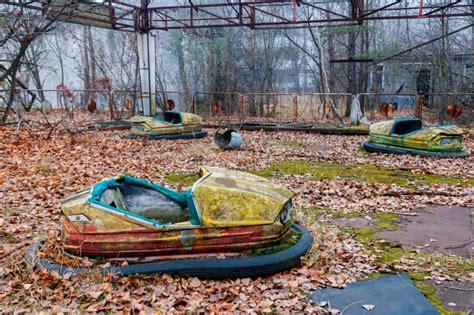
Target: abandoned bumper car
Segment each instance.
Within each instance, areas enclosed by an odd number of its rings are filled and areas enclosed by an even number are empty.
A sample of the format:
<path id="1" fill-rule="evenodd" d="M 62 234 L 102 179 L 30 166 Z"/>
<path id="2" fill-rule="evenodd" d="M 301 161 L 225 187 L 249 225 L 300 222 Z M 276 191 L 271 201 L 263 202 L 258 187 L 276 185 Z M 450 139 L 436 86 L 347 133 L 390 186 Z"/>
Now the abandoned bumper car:
<path id="1" fill-rule="evenodd" d="M 417 118 L 402 118 L 378 123 L 370 125 L 369 140 L 363 143 L 363 147 L 366 151 L 373 152 L 400 154 L 407 154 L 448 158 L 467 157 L 469 153 L 464 150 L 462 145 L 463 133 L 462 129 L 454 125 L 441 125 L 433 127 L 427 127 L 423 128 L 421 120 Z"/>
<path id="2" fill-rule="evenodd" d="M 201 138 L 207 136 L 207 132 L 202 130 L 202 118 L 195 114 L 170 110 L 165 110 L 163 113 L 163 117 L 153 116 L 136 116 L 131 118 L 131 130 L 130 137 L 134 138 L 143 137 L 150 139 L 186 139 Z"/>
<path id="3" fill-rule="evenodd" d="M 61 205 L 62 217 L 62 245 L 64 253 L 70 256 L 88 257 L 91 261 L 112 262 L 110 267 L 83 268 L 60 265 L 38 257 L 38 252 L 45 242 L 34 243 L 27 251 L 26 261 L 33 267 L 43 268 L 63 274 L 96 271 L 103 273 L 136 274 L 166 273 L 176 275 L 198 276 L 205 278 L 251 277 L 273 274 L 294 267 L 311 247 L 312 239 L 307 230 L 291 221 L 292 193 L 285 188 L 278 186 L 263 178 L 242 172 L 202 167 L 199 172 L 200 177 L 188 191 L 178 192 L 140 179 L 122 175 L 102 181 L 67 198 Z M 122 265 L 125 260 L 129 265 Z"/>

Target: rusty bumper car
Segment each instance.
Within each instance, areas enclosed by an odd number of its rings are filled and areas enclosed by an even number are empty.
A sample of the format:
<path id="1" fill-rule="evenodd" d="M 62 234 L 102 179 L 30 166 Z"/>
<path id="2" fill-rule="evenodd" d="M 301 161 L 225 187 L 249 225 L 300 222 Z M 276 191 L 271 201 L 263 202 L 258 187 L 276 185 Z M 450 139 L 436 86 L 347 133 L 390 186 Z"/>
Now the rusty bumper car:
<path id="1" fill-rule="evenodd" d="M 467 157 L 469 154 L 464 150 L 462 145 L 463 135 L 463 130 L 455 125 L 442 125 L 431 127 L 422 127 L 422 123 L 420 119 L 416 118 L 402 118 L 393 120 L 376 123 L 370 126 L 369 139 L 363 143 L 363 148 L 369 152 L 374 152 L 398 154 L 406 154 L 447 158 Z"/>
<path id="2" fill-rule="evenodd" d="M 195 114 L 170 110 L 165 110 L 163 113 L 163 117 L 153 116 L 136 116 L 131 118 L 131 125 L 130 138 L 161 139 L 187 139 L 202 138 L 207 136 L 207 132 L 202 130 L 202 118 Z"/>
<path id="3" fill-rule="evenodd" d="M 62 245 L 64 253 L 71 256 L 87 257 L 102 262 L 130 262 L 127 266 L 119 265 L 97 269 L 73 268 L 39 259 L 37 253 L 43 244 L 38 241 L 27 250 L 26 261 L 32 266 L 56 271 L 61 274 L 94 271 L 105 273 L 138 274 L 164 273 L 208 278 L 251 277 L 273 274 L 296 266 L 312 245 L 312 238 L 306 230 L 292 221 L 290 214 L 292 207 L 290 191 L 258 176 L 236 171 L 202 167 L 199 172 L 200 176 L 189 191 L 179 192 L 139 179 L 122 175 L 102 181 L 67 198 L 61 205 L 63 230 Z"/>

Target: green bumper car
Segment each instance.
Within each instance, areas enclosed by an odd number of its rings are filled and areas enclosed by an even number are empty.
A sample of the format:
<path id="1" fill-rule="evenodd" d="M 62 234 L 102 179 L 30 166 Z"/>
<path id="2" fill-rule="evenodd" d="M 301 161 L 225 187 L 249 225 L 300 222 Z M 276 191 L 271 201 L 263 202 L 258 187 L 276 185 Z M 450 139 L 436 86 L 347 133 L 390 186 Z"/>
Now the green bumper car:
<path id="1" fill-rule="evenodd" d="M 399 154 L 406 154 L 426 156 L 446 158 L 453 158 L 466 157 L 470 154 L 464 150 L 462 145 L 463 135 L 463 130 L 455 125 L 442 125 L 431 127 L 422 127 L 422 123 L 420 119 L 416 118 L 402 118 L 393 120 L 376 123 L 370 126 L 369 139 L 363 143 L 363 148 L 369 152 L 373 152 Z"/>
<path id="2" fill-rule="evenodd" d="M 161 139 L 188 139 L 201 138 L 207 136 L 207 132 L 202 130 L 202 118 L 195 114 L 170 110 L 165 110 L 163 113 L 163 117 L 149 116 L 136 116 L 131 118 L 131 127 L 130 138 Z"/>

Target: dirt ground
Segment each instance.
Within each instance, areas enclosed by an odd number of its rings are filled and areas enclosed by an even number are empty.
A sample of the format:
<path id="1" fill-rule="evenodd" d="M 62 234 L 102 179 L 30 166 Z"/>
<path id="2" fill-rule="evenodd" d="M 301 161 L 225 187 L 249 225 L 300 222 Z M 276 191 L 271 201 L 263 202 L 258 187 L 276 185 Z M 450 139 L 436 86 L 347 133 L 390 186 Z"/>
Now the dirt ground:
<path id="1" fill-rule="evenodd" d="M 472 252 L 456 252 L 422 251 L 414 246 L 395 246 L 396 240 L 387 241 L 375 233 L 392 233 L 404 226 L 400 220 L 428 206 L 453 206 L 464 208 L 474 207 L 474 138 L 465 138 L 464 146 L 472 155 L 465 159 L 445 159 L 369 154 L 360 149 L 364 136 L 321 135 L 285 132 L 242 132 L 244 142 L 241 148 L 231 151 L 220 151 L 213 143 L 211 129 L 207 138 L 195 140 L 155 141 L 127 138 L 128 130 L 96 131 L 87 123 L 95 118 L 84 113 L 64 122 L 47 138 L 50 128 L 33 122 L 20 126 L 0 127 L 0 301 L 0 312 L 41 310 L 60 311 L 71 310 L 94 311 L 146 311 L 179 312 L 191 310 L 211 312 L 228 311 L 250 311 L 257 312 L 288 311 L 325 312 L 319 306 L 312 304 L 308 296 L 312 289 L 328 286 L 342 287 L 352 282 L 382 273 L 408 272 L 417 281 L 456 281 L 463 284 L 464 292 L 471 290 L 474 273 Z M 23 259 L 26 247 L 38 238 L 47 238 L 49 242 L 59 242 L 59 202 L 69 194 L 103 179 L 120 173 L 142 178 L 180 190 L 189 188 L 189 183 L 177 180 L 176 174 L 196 172 L 201 165 L 252 171 L 289 188 L 295 193 L 293 217 L 309 229 L 315 239 L 312 250 L 299 267 L 271 277 L 217 281 L 175 277 L 165 275 L 120 277 L 112 275 L 100 276 L 96 274 L 63 277 L 43 270 L 29 270 Z M 331 223 L 334 218 L 342 219 L 371 220 L 370 225 L 346 226 Z M 347 175 L 329 170 L 347 170 Z"/>

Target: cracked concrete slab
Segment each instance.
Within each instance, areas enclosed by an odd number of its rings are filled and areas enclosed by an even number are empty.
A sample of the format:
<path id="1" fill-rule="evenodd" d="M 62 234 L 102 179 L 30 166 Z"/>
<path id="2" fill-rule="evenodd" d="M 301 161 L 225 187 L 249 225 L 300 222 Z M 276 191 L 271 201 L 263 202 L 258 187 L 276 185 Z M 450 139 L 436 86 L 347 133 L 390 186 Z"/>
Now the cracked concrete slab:
<path id="1" fill-rule="evenodd" d="M 418 212 L 418 216 L 402 217 L 399 220 L 399 229 L 395 231 L 380 231 L 376 232 L 377 235 L 389 241 L 398 243 L 406 247 L 417 248 L 422 252 L 431 253 L 436 252 L 440 252 L 467 257 L 472 257 L 474 250 L 474 227 L 472 223 L 472 218 L 474 214 L 474 208 L 455 207 L 447 206 L 430 207 Z"/>

